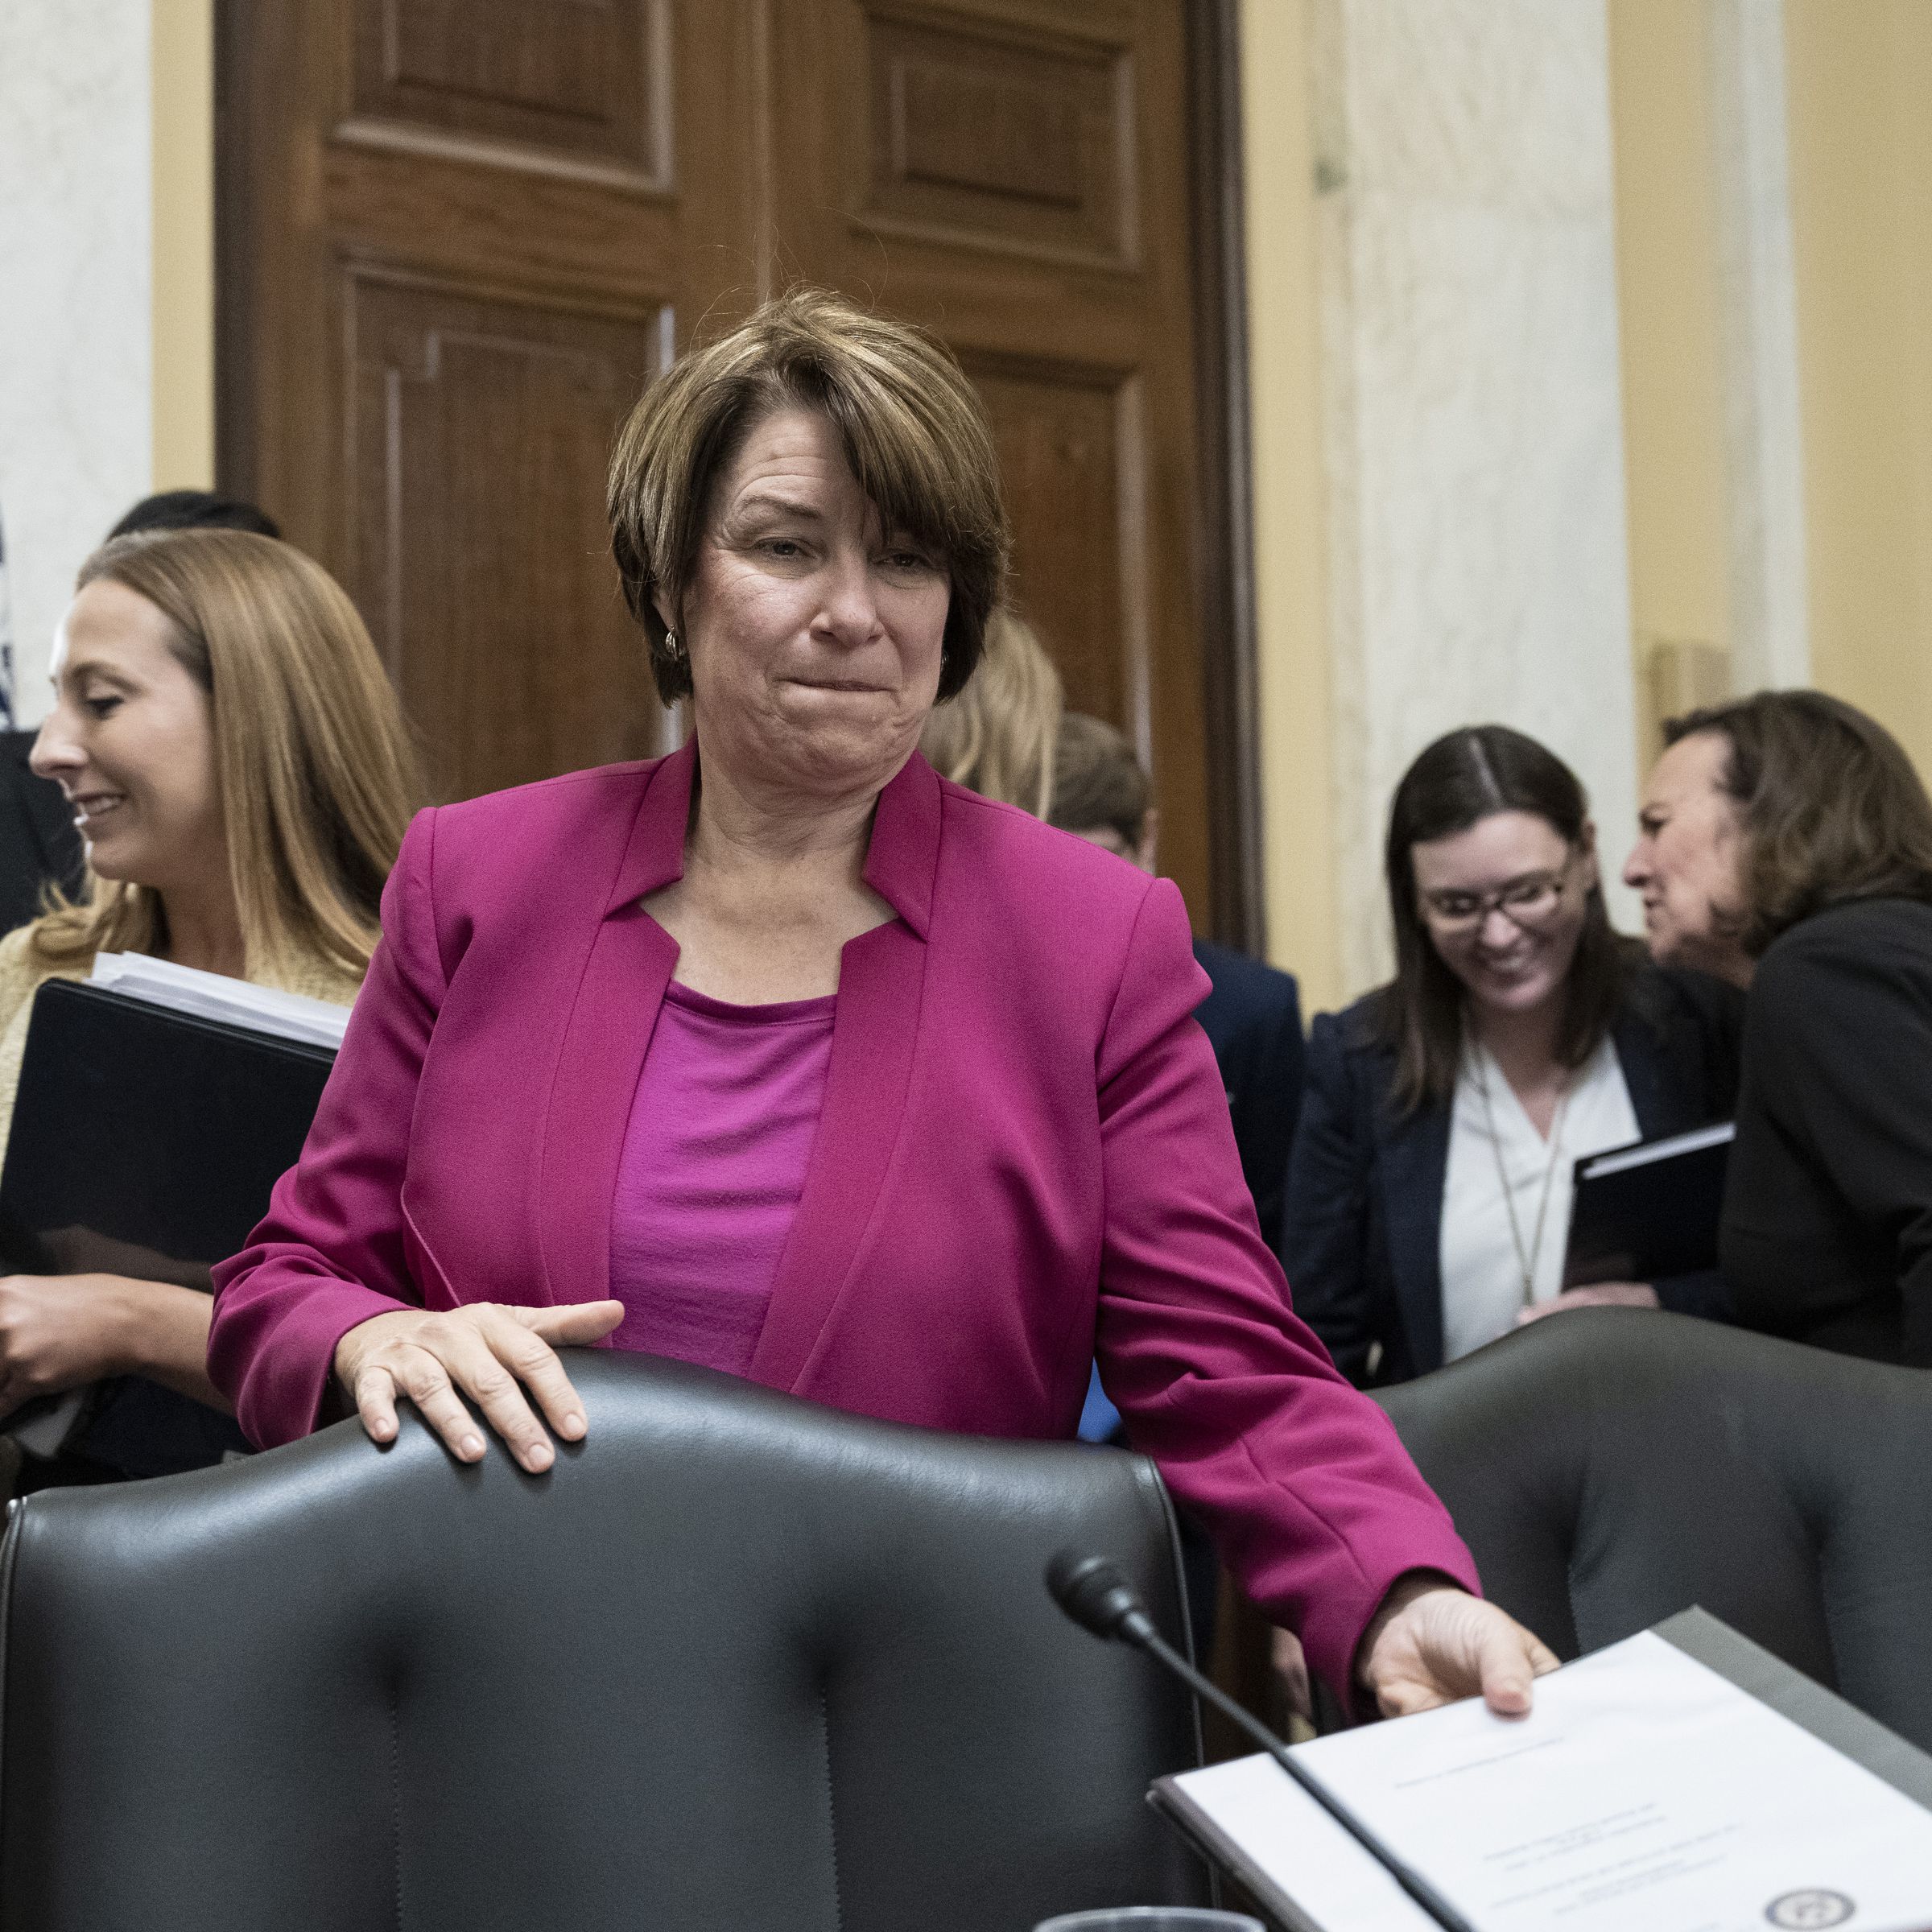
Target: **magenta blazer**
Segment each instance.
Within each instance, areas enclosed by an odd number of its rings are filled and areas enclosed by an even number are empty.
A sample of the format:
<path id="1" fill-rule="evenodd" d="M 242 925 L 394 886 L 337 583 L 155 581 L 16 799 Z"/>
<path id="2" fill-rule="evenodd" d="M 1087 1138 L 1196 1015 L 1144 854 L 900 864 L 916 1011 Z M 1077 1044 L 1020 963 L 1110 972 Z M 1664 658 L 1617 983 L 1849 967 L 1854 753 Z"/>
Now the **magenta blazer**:
<path id="1" fill-rule="evenodd" d="M 1251 1596 L 1302 1637 L 1314 1666 L 1343 1684 L 1364 1625 L 1400 1572 L 1427 1566 L 1476 1587 L 1470 1557 L 1377 1407 L 1349 1386 L 1291 1311 L 1279 1265 L 1258 1235 L 1214 1057 L 1191 1013 L 1206 991 L 1179 891 L 1092 845 L 943 781 L 916 754 L 881 794 L 864 877 L 898 916 L 844 947 L 824 1114 L 750 1375 L 770 1387 L 863 1414 L 947 1430 L 1038 1439 L 1072 1437 L 1096 1353 L 1107 1391 L 1182 1503 L 1203 1519 Z M 638 902 L 681 873 L 696 752 L 601 769 L 421 813 L 411 828 L 383 899 L 383 934 L 299 1165 L 283 1179 L 248 1249 L 218 1267 L 208 1368 L 253 1441 L 275 1445 L 319 1425 L 338 1340 L 354 1323 L 404 1306 L 580 1302 L 608 1295 L 612 1203 L 633 1094 L 678 948 Z"/>

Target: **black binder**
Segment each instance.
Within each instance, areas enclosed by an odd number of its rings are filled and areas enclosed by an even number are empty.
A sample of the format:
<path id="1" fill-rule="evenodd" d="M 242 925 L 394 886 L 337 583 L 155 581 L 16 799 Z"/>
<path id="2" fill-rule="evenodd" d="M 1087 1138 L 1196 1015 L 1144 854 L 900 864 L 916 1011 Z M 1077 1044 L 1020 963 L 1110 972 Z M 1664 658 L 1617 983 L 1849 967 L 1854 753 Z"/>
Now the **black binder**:
<path id="1" fill-rule="evenodd" d="M 158 1006 L 101 986 L 51 980 L 35 995 L 0 1187 L 0 1269 L 27 1274 L 105 1271 L 208 1290 L 211 1265 L 241 1249 L 266 1209 L 274 1184 L 299 1156 L 335 1057 L 331 1050 Z M 147 1477 L 207 1465 L 247 1446 L 233 1420 L 141 1377 L 100 1384 L 68 1451 L 114 1475 Z"/>
<path id="2" fill-rule="evenodd" d="M 1727 1122 L 1577 1160 L 1563 1278 L 1565 1288 L 1606 1282 L 1649 1282 L 1716 1269 L 1719 1220 L 1734 1125 Z"/>

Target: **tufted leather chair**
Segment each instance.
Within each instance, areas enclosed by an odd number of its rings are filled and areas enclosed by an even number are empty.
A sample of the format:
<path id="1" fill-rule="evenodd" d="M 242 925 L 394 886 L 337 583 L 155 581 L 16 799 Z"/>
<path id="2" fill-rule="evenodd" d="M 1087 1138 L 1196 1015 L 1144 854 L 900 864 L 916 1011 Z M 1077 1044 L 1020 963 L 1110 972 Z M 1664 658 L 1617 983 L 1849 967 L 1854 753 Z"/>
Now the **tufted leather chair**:
<path id="1" fill-rule="evenodd" d="M 1567 1658 L 1633 1633 L 1694 1604 L 1700 1605 L 1923 1748 L 1932 1748 L 1932 1648 L 1926 1633 L 1932 1591 L 1932 1373 L 1850 1358 L 1669 1313 L 1580 1309 L 1546 1319 L 1419 1380 L 1377 1393 L 1410 1452 L 1455 1516 L 1491 1595 Z"/>
<path id="2" fill-rule="evenodd" d="M 1042 1587 L 1048 1555 L 1072 1542 L 1118 1556 L 1173 1636 L 1182 1626 L 1172 1515 L 1150 1463 L 1080 1447 L 959 1439 L 855 1418 L 696 1368 L 599 1352 L 572 1364 L 592 1426 L 547 1477 L 527 1477 L 496 1447 L 477 1468 L 459 1468 L 411 1415 L 386 1451 L 349 1422 L 247 1463 L 126 1487 L 39 1493 L 14 1506 L 0 1563 L 0 1926 L 6 1932 L 390 1932 L 566 1926 L 584 1932 L 1024 1932 L 1049 1914 L 1097 1905 L 1197 1901 L 1202 1877 L 1142 1802 L 1150 1778 L 1198 1760 L 1192 1711 L 1144 1659 L 1068 1624 Z"/>

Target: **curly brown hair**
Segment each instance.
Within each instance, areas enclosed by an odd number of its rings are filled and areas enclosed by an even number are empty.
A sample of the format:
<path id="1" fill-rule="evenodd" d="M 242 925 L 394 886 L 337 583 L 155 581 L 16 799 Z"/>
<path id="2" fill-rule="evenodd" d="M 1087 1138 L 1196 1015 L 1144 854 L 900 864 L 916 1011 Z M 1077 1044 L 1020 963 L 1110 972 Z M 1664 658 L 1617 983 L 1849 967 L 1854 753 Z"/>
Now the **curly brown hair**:
<path id="1" fill-rule="evenodd" d="M 1720 784 L 1738 807 L 1744 842 L 1741 874 L 1744 909 L 1732 935 L 1748 956 L 1757 958 L 1790 927 L 1833 906 L 1868 898 L 1899 898 L 1932 902 L 1932 800 L 1903 748 L 1880 724 L 1853 706 L 1812 689 L 1763 692 L 1667 720 L 1663 729 L 1667 745 L 1703 733 L 1717 734 L 1728 746 Z"/>

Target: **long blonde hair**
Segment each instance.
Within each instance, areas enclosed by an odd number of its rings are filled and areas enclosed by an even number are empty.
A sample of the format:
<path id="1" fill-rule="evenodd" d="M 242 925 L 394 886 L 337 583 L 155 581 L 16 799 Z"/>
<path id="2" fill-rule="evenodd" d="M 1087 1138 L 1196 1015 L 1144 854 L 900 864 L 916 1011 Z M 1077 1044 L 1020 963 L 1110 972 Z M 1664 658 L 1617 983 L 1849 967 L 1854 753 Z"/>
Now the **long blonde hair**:
<path id="1" fill-rule="evenodd" d="M 972 677 L 960 696 L 935 708 L 923 730 L 920 750 L 943 776 L 987 797 L 1019 807 L 1038 818 L 1048 816 L 1054 791 L 1056 748 L 1064 704 L 1063 681 L 1033 628 L 1009 608 L 997 609 L 987 625 L 983 655 Z"/>
<path id="2" fill-rule="evenodd" d="M 201 529 L 118 538 L 101 547 L 80 568 L 76 588 L 111 580 L 145 598 L 168 619 L 172 654 L 209 696 L 216 776 L 226 836 L 230 877 L 250 971 L 276 973 L 303 958 L 325 960 L 359 976 L 366 968 L 378 935 L 379 895 L 423 790 L 419 759 L 399 706 L 366 630 L 346 594 L 320 566 L 286 543 L 248 532 Z M 59 898 L 32 929 L 31 947 L 48 964 L 69 964 L 101 951 L 153 952 L 167 943 L 163 902 L 155 888 L 90 875 L 77 903 Z"/>

